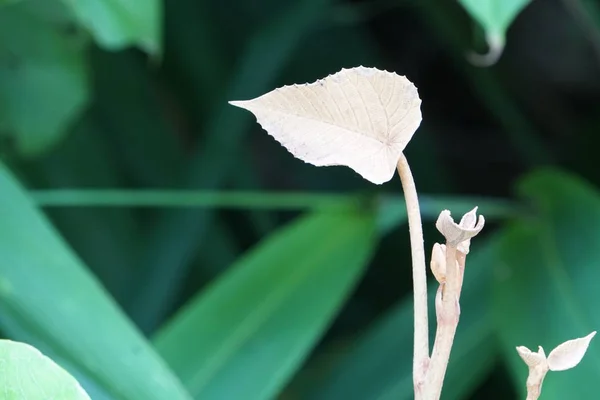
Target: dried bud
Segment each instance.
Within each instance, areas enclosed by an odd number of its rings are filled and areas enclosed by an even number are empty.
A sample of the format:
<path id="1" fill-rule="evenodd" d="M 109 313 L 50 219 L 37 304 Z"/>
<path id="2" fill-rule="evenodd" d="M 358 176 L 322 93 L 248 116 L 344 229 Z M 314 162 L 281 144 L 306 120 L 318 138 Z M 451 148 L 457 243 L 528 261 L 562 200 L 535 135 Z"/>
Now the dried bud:
<path id="1" fill-rule="evenodd" d="M 432 272 L 436 279 L 440 284 L 445 283 L 446 279 L 446 248 L 444 244 L 435 243 L 433 247 L 431 260 L 430 265 Z"/>
<path id="2" fill-rule="evenodd" d="M 478 221 L 476 216 L 477 206 L 475 208 L 463 216 L 459 224 L 455 223 L 451 216 L 450 211 L 446 210 L 442 211 L 436 223 L 436 227 L 441 234 L 445 237 L 448 245 L 455 247 L 465 254 L 469 253 L 470 239 L 478 234 L 483 229 L 484 223 L 484 217 L 480 215 Z"/>
<path id="3" fill-rule="evenodd" d="M 517 347 L 517 351 L 527 365 L 529 369 L 528 377 L 526 382 L 527 390 L 527 400 L 537 400 L 540 395 L 544 379 L 549 369 L 548 363 L 543 349 L 540 345 L 537 353 L 531 351 L 527 348 L 523 346 Z"/>
<path id="4" fill-rule="evenodd" d="M 526 346 L 520 346 L 516 348 L 519 354 L 528 367 L 535 367 L 544 363 L 546 363 L 546 356 L 544 350 L 540 345 L 537 353 L 530 351 Z"/>

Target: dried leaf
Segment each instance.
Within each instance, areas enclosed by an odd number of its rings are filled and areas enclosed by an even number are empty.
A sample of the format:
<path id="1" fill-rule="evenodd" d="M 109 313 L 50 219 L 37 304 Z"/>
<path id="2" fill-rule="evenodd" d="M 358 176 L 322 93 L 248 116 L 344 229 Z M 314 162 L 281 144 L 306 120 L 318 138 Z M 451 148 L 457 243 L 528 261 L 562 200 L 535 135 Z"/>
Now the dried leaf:
<path id="1" fill-rule="evenodd" d="M 518 353 L 528 367 L 535 367 L 546 362 L 546 357 L 543 349 L 540 345 L 537 353 L 530 350 L 524 346 L 520 346 L 516 348 Z"/>
<path id="2" fill-rule="evenodd" d="M 571 340 L 565 342 L 556 347 L 548 356 L 548 363 L 551 371 L 560 371 L 569 369 L 575 367 L 581 360 L 585 354 L 591 340 L 596 335 L 596 330 L 585 337 Z"/>
<path id="3" fill-rule="evenodd" d="M 346 69 L 310 84 L 285 86 L 249 101 L 233 101 L 229 103 L 251 111 L 264 129 L 299 159 L 316 166 L 347 165 L 372 183 L 380 184 L 390 180 L 393 176 L 399 157 L 421 122 L 420 100 L 415 86 L 405 77 L 389 72 L 363 66 L 350 69 Z"/>
<path id="4" fill-rule="evenodd" d="M 447 244 L 455 247 L 463 242 L 468 241 L 479 233 L 483 229 L 485 221 L 483 215 L 480 215 L 478 220 L 476 216 L 477 206 L 475 208 L 463 216 L 459 224 L 454 221 L 449 210 L 443 210 L 440 214 L 436 222 L 436 227 L 441 234 L 446 238 Z M 468 242 L 463 244 L 460 250 L 467 255 L 469 251 L 470 242 Z"/>

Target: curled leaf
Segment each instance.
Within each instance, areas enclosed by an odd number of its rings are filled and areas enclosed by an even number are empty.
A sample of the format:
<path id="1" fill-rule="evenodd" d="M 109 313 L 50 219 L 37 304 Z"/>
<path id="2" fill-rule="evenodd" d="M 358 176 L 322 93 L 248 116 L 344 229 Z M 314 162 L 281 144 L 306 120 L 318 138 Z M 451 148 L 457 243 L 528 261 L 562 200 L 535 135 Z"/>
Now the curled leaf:
<path id="1" fill-rule="evenodd" d="M 584 337 L 571 340 L 565 342 L 556 347 L 548 356 L 548 362 L 550 370 L 555 371 L 560 371 L 569 369 L 575 367 L 581 360 L 585 354 L 592 338 L 596 335 L 596 331 L 595 331 Z"/>
<path id="2" fill-rule="evenodd" d="M 474 65 L 481 66 L 489 66 L 495 64 L 500 57 L 503 51 L 505 43 L 506 33 L 510 26 L 518 15 L 532 0 L 459 0 L 459 1 L 472 18 L 478 22 L 485 31 L 485 35 L 489 48 L 489 53 L 482 55 L 471 53 L 469 59 Z"/>
<path id="3" fill-rule="evenodd" d="M 485 54 L 481 54 L 473 52 L 469 52 L 467 55 L 469 61 L 474 65 L 480 67 L 488 67 L 493 65 L 497 63 L 501 56 L 504 50 L 505 45 L 505 41 L 504 37 L 496 35 L 486 35 L 486 39 L 489 47 L 489 51 Z"/>
<path id="4" fill-rule="evenodd" d="M 343 165 L 348 166 L 369 181 L 379 184 L 389 181 L 393 176 L 401 154 L 421 122 L 420 100 L 415 86 L 405 77 L 389 72 L 363 66 L 350 69 L 346 69 L 310 84 L 285 86 L 249 101 L 230 101 L 232 105 L 251 111 L 265 130 L 285 147 L 296 157 L 308 163 L 318 166 Z"/>
<path id="5" fill-rule="evenodd" d="M 458 249 L 466 254 L 469 252 L 470 239 L 478 234 L 483 228 L 485 222 L 483 216 L 480 215 L 478 221 L 476 216 L 477 206 L 475 208 L 463 216 L 459 224 L 455 223 L 451 216 L 450 211 L 446 210 L 441 212 L 436 223 L 436 227 L 441 234 L 446 238 L 447 244 L 455 247 L 462 246 Z"/>
<path id="6" fill-rule="evenodd" d="M 534 367 L 546 363 L 546 357 L 543 349 L 540 345 L 537 352 L 533 352 L 524 346 L 520 346 L 516 348 L 518 353 L 529 368 Z"/>

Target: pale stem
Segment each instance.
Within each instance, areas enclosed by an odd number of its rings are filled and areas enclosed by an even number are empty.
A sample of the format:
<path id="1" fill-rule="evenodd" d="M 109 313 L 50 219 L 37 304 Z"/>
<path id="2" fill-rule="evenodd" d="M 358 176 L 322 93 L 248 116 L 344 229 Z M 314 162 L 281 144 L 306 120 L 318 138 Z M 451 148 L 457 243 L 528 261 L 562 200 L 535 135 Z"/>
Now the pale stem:
<path id="1" fill-rule="evenodd" d="M 405 155 L 401 154 L 397 169 L 401 180 L 406 204 L 411 244 L 412 270 L 414 298 L 414 342 L 413 365 L 413 380 L 415 387 L 415 398 L 420 399 L 429 360 L 428 320 L 427 299 L 427 288 L 424 243 L 420 211 L 417 192 L 412 174 Z"/>
<path id="2" fill-rule="evenodd" d="M 526 400 L 538 400 L 539 398 L 539 393 L 531 391 L 528 391 L 527 397 Z"/>
<path id="3" fill-rule="evenodd" d="M 548 372 L 548 368 L 546 364 L 542 364 L 529 368 L 529 372 L 526 384 L 527 386 L 527 396 L 526 400 L 538 400 L 540 396 L 541 392 L 542 385 L 546 374 Z"/>
<path id="4" fill-rule="evenodd" d="M 461 267 L 457 266 L 457 248 L 446 243 L 446 280 L 445 284 L 441 285 L 436 296 L 436 303 L 437 325 L 434 345 L 429 368 L 426 378 L 425 400 L 436 400 L 440 398 L 444 379 L 454 339 L 458 324 L 460 312 L 459 303 L 459 297 L 461 282 Z"/>

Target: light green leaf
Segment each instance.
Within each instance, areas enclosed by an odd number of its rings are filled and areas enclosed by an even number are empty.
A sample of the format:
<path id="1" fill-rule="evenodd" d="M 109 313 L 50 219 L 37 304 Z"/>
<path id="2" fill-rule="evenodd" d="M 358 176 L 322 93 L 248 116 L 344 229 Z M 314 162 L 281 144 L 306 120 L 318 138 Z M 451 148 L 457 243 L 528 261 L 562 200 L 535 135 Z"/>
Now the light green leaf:
<path id="1" fill-rule="evenodd" d="M 373 213 L 351 210 L 341 210 L 317 213 L 304 217 L 272 235 L 240 260 L 221 278 L 194 300 L 158 333 L 154 341 L 156 347 L 179 375 L 195 398 L 205 400 L 236 399 L 253 400 L 274 398 L 298 367 L 324 331 L 364 270 L 375 245 L 375 219 Z"/>
<path id="2" fill-rule="evenodd" d="M 413 303 L 411 295 L 384 316 L 354 342 L 344 349 L 344 354 L 332 363 L 334 353 L 325 356 L 327 365 L 316 380 L 298 397 L 314 400 L 342 399 L 349 400 L 409 400 L 414 398 L 412 375 Z M 473 243 L 473 250 L 467 259 L 467 266 L 461 303 L 461 319 L 452 352 L 442 394 L 442 399 L 462 399 L 475 389 L 493 365 L 496 353 L 496 344 L 493 338 L 492 320 L 489 311 L 488 292 L 491 279 L 491 268 L 496 252 L 496 241 L 491 241 L 486 244 Z M 433 301 L 437 285 L 431 285 L 429 291 L 430 309 L 433 309 Z M 435 332 L 435 324 L 431 321 L 431 333 Z"/>
<path id="3" fill-rule="evenodd" d="M 516 17 L 532 0 L 459 0 L 462 5 L 471 16 L 475 20 L 480 24 L 485 31 L 487 35 L 500 37 L 504 39 L 507 31 L 513 21 Z"/>
<path id="4" fill-rule="evenodd" d="M 162 0 L 145 0 L 141 2 L 137 0 L 63 0 L 73 11 L 79 20 L 93 35 L 96 41 L 102 46 L 111 50 L 118 50 L 135 44 L 151 54 L 157 55 L 161 53 L 162 19 Z"/>
<path id="5" fill-rule="evenodd" d="M 494 64 L 502 53 L 506 39 L 506 33 L 511 24 L 519 13 L 532 1 L 530 0 L 459 0 L 462 5 L 472 18 L 478 22 L 484 30 L 485 34 L 490 50 L 488 54 L 482 56 L 472 55 L 472 62 L 483 66 Z"/>
<path id="6" fill-rule="evenodd" d="M 87 388 L 86 381 L 105 398 L 135 400 L 188 400 L 188 394 L 147 342 L 68 247 L 39 211 L 34 207 L 26 193 L 5 167 L 0 164 L 0 287 L 0 328 L 10 337 L 30 343 L 58 361 Z"/>
<path id="7" fill-rule="evenodd" d="M 90 398 L 81 387 L 77 381 L 62 368 L 32 346 L 22 343 L 6 340 L 0 340 L 0 390 L 3 400 L 46 400 L 50 399 L 71 400 L 89 400 Z"/>
<path id="8" fill-rule="evenodd" d="M 86 105 L 89 93 L 87 78 L 87 68 L 84 57 L 85 43 L 77 34 L 71 35 L 64 26 L 52 18 L 41 15 L 27 1 L 5 7 L 0 10 L 0 133 L 7 134 L 15 139 L 18 150 L 26 155 L 33 155 L 41 152 L 59 141 L 66 133 L 70 125 Z"/>
<path id="9" fill-rule="evenodd" d="M 520 390 L 524 393 L 527 368 L 515 350 L 515 346 L 525 346 L 532 349 L 542 346 L 548 352 L 565 341 L 586 335 L 600 327 L 600 315 L 597 311 L 597 283 L 600 278 L 600 253 L 597 248 L 600 241 L 600 196 L 596 190 L 577 178 L 555 170 L 545 170 L 530 175 L 520 185 L 521 193 L 533 200 L 537 208 L 536 219 L 515 223 L 502 239 L 501 250 L 502 257 L 497 264 L 497 281 L 495 285 L 494 314 L 505 357 L 511 366 L 511 372 Z M 573 398 L 583 399 L 597 397 L 596 382 L 600 373 L 600 346 L 593 341 L 579 366 L 571 370 L 549 373 L 544 382 L 541 397 L 546 400 Z"/>

